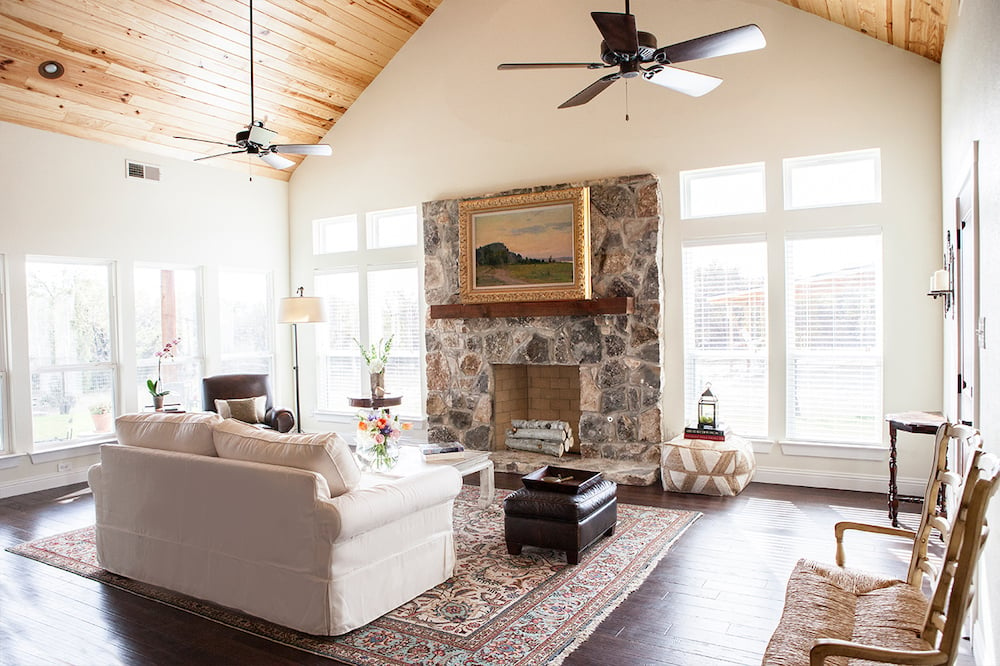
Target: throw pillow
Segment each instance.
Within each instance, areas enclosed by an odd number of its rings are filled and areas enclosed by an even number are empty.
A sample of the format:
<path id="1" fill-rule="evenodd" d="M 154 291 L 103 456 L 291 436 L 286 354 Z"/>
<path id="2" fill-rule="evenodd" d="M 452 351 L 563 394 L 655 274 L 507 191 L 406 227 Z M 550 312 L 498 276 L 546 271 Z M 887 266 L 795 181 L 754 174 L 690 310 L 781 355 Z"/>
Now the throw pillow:
<path id="1" fill-rule="evenodd" d="M 266 396 L 223 400 L 219 399 L 215 400 L 216 411 L 223 418 L 232 418 L 247 423 L 263 423 L 265 416 Z"/>
<path id="2" fill-rule="evenodd" d="M 296 468 L 318 473 L 327 481 L 331 497 L 336 497 L 356 487 L 361 480 L 361 472 L 346 442 L 335 433 L 326 433 L 294 435 L 259 429 L 236 420 L 228 419 L 219 424 L 212 433 L 220 457 Z"/>
<path id="3" fill-rule="evenodd" d="M 216 413 L 193 413 L 171 414 L 159 412 L 124 414 L 116 419 L 116 435 L 119 443 L 126 445 L 211 456 L 217 455 L 212 432 L 215 425 L 221 423 L 223 419 Z"/>

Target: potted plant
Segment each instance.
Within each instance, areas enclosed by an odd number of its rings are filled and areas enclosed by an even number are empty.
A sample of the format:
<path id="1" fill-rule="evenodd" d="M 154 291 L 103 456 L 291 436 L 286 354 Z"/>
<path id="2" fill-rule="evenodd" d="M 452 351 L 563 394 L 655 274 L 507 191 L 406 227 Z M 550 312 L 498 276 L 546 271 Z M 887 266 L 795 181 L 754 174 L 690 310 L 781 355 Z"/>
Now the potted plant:
<path id="1" fill-rule="evenodd" d="M 113 420 L 112 407 L 110 403 L 106 401 L 102 401 L 94 404 L 89 407 L 96 433 L 104 433 L 111 432 L 113 428 Z"/>
<path id="2" fill-rule="evenodd" d="M 157 376 L 155 381 L 152 379 L 147 379 L 147 389 L 153 400 L 153 406 L 156 411 L 162 411 L 164 401 L 164 397 L 171 392 L 162 388 L 161 369 L 162 362 L 164 358 L 173 358 L 175 354 L 176 348 L 179 344 L 181 338 L 176 338 L 165 345 L 162 350 L 155 353 L 157 360 Z"/>

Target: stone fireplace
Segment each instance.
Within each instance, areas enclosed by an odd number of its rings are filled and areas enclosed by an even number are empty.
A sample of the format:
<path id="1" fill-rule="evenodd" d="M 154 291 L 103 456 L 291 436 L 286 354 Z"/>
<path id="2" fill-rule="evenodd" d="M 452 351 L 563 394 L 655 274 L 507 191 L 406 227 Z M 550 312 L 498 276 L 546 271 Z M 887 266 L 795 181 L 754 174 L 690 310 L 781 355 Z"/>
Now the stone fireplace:
<path id="1" fill-rule="evenodd" d="M 504 422 L 510 424 L 506 393 L 497 396 L 497 384 L 511 379 L 511 366 L 560 367 L 576 375 L 579 392 L 572 430 L 582 458 L 648 464 L 657 462 L 661 430 L 660 276 L 657 259 L 662 218 L 659 182 L 654 175 L 639 175 L 483 195 L 492 196 L 583 186 L 590 187 L 591 278 L 593 298 L 632 297 L 633 309 L 625 314 L 444 318 L 429 317 L 426 329 L 428 438 L 432 442 L 459 441 L 471 449 L 494 450 L 498 469 L 503 469 Z M 459 303 L 459 199 L 426 202 L 423 207 L 424 225 L 426 302 L 430 305 Z M 524 418 L 561 418 L 529 408 Z M 528 402 L 543 405 L 546 398 L 528 392 Z M 525 464 L 538 466 L 535 459 Z"/>
<path id="2" fill-rule="evenodd" d="M 579 368 L 575 366 L 557 365 L 513 365 L 497 364 L 491 368 L 494 380 L 493 403 L 493 440 L 490 450 L 504 450 L 505 433 L 510 429 L 512 419 L 559 420 L 568 422 L 573 429 L 574 443 L 570 451 L 574 453 L 580 453 L 579 440 L 577 430 L 581 417 Z"/>

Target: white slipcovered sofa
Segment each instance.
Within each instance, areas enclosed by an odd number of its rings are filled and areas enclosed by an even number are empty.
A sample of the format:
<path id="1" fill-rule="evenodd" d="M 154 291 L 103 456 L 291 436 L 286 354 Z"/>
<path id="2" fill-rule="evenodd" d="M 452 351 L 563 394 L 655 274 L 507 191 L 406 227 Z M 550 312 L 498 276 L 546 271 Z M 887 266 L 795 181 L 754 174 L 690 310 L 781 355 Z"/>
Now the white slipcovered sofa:
<path id="1" fill-rule="evenodd" d="M 102 462 L 90 468 L 89 482 L 95 496 L 97 548 L 100 565 L 111 572 L 230 607 L 313 635 L 339 635 L 363 625 L 451 577 L 455 562 L 452 520 L 453 501 L 461 487 L 461 476 L 451 466 L 429 466 L 403 478 L 361 474 L 345 442 L 334 434 L 290 435 L 264 431 L 214 414 L 149 414 L 122 415 L 116 422 L 119 443 L 102 446 Z"/>

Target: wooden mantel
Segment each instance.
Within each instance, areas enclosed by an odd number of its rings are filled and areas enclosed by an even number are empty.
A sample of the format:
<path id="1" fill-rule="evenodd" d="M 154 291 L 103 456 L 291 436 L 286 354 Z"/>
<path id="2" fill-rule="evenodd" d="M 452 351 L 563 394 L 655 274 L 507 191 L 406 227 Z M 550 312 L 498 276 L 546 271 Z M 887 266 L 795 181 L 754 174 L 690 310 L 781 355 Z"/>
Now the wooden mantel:
<path id="1" fill-rule="evenodd" d="M 572 315 L 607 315 L 632 314 L 634 307 L 634 297 L 607 297 L 607 298 L 518 302 L 509 302 L 430 305 L 430 319 L 481 318 L 557 316 Z"/>

